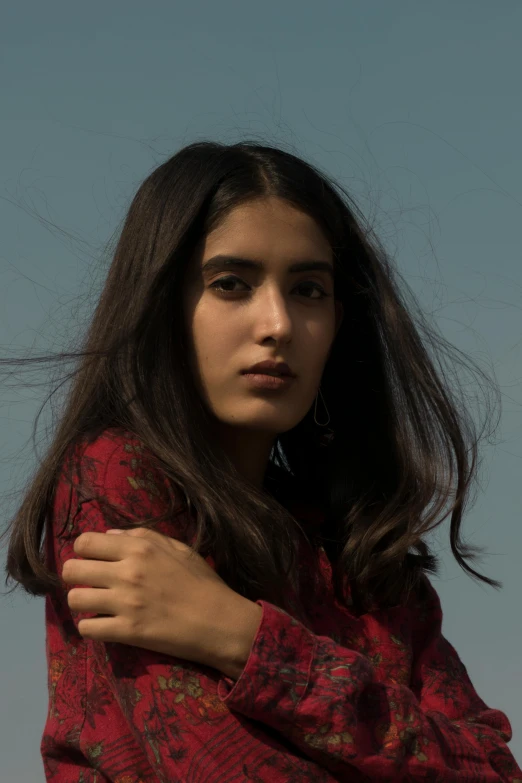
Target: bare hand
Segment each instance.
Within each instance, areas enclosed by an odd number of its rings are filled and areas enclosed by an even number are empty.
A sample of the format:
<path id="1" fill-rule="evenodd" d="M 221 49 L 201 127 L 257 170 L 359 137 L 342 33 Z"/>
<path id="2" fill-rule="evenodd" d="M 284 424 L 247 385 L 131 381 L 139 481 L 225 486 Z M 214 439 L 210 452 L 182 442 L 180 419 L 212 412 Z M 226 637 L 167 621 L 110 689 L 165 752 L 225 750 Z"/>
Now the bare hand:
<path id="1" fill-rule="evenodd" d="M 71 559 L 64 563 L 62 577 L 65 583 L 88 586 L 72 588 L 68 594 L 68 607 L 78 612 L 95 613 L 101 616 L 79 620 L 78 629 L 83 637 L 94 640 L 129 644 L 215 667 L 217 660 L 225 660 L 229 645 L 238 644 L 233 631 L 234 617 L 245 616 L 246 603 L 262 612 L 260 607 L 232 590 L 200 555 L 183 543 L 149 529 L 137 528 L 127 531 L 89 532 L 81 534 L 74 543 L 74 551 L 85 560 Z"/>

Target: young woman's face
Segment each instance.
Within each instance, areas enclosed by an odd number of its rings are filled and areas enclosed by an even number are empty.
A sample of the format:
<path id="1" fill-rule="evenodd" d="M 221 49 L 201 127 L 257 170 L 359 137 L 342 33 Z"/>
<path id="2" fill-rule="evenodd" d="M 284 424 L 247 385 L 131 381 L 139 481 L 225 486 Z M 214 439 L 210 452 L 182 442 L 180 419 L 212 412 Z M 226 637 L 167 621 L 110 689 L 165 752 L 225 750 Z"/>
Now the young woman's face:
<path id="1" fill-rule="evenodd" d="M 207 405 L 221 423 L 274 436 L 290 430 L 302 420 L 314 402 L 331 346 L 342 319 L 342 305 L 334 301 L 332 249 L 319 227 L 311 218 L 280 199 L 271 197 L 250 202 L 234 209 L 215 231 L 206 237 L 193 263 L 185 294 L 185 318 L 192 344 L 194 368 L 200 391 Z M 254 364 L 265 360 L 285 361 L 296 376 L 287 387 L 276 391 L 256 389 L 242 373 Z M 260 264 L 259 269 L 228 265 L 204 266 L 218 255 L 250 260 Z M 303 261 L 327 263 L 328 269 L 292 272 L 289 267 Z"/>

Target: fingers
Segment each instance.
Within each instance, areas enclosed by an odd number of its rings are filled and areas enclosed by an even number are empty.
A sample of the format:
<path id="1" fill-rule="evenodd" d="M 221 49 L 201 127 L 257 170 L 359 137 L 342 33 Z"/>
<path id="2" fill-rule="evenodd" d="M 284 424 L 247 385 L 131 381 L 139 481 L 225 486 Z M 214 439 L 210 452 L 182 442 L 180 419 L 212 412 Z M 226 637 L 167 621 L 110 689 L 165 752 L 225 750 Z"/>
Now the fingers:
<path id="1" fill-rule="evenodd" d="M 73 610 L 79 612 L 84 612 L 107 615 L 111 615 L 116 614 L 117 608 L 114 604 L 114 596 L 110 590 L 100 589 L 95 589 L 87 587 L 81 587 L 77 588 L 72 588 L 68 593 L 67 599 L 69 607 Z"/>
<path id="2" fill-rule="evenodd" d="M 78 630 L 82 637 L 94 640 L 113 643 L 128 643 L 129 634 L 126 625 L 122 619 L 117 617 L 97 617 L 95 618 L 83 619 L 78 622 Z"/>
<path id="3" fill-rule="evenodd" d="M 147 528 L 135 528 L 124 531 L 122 535 L 94 532 L 86 532 L 77 537 L 74 543 L 74 552 L 84 558 L 90 560 L 116 562 L 122 561 L 132 556 L 149 557 L 157 551 L 157 545 L 168 551 L 173 548 L 182 551 L 190 551 L 190 547 L 182 542 Z M 70 575 L 70 571 L 66 570 L 65 574 Z M 101 583 L 99 586 L 108 586 Z M 66 579 L 70 582 L 75 580 Z M 77 579 L 76 583 L 80 583 Z"/>
<path id="4" fill-rule="evenodd" d="M 173 545 L 179 549 L 191 549 L 187 545 L 169 536 L 164 535 L 155 530 L 148 528 L 132 528 L 124 531 L 126 535 L 148 540 L 152 543 L 156 543 L 160 545 L 164 545 L 167 544 L 171 546 Z"/>
<path id="5" fill-rule="evenodd" d="M 82 557 L 108 561 L 118 561 L 123 559 L 131 553 L 135 551 L 136 546 L 136 542 L 127 535 L 106 535 L 105 533 L 93 532 L 86 532 L 77 537 L 74 543 L 74 552 Z"/>
<path id="6" fill-rule="evenodd" d="M 106 562 L 94 560 L 83 560 L 72 559 L 65 561 L 62 571 L 62 580 L 68 584 L 85 585 L 98 588 L 109 588 L 114 584 L 115 580 L 114 567 L 112 567 Z"/>

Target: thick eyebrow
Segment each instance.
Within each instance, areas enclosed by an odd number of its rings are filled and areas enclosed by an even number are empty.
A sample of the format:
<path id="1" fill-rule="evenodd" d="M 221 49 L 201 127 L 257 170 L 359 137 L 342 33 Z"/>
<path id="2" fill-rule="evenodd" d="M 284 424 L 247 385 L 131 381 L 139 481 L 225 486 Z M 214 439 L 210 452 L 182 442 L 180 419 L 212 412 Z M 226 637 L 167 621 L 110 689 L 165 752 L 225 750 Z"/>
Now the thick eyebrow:
<path id="1" fill-rule="evenodd" d="M 223 255 L 217 255 L 203 263 L 202 270 L 206 272 L 214 271 L 231 268 L 246 268 L 258 270 L 262 270 L 265 266 L 262 262 L 235 256 Z M 288 273 L 296 273 L 310 271 L 327 271 L 334 279 L 334 269 L 332 264 L 326 261 L 314 260 L 304 260 L 293 264 L 288 269 Z"/>

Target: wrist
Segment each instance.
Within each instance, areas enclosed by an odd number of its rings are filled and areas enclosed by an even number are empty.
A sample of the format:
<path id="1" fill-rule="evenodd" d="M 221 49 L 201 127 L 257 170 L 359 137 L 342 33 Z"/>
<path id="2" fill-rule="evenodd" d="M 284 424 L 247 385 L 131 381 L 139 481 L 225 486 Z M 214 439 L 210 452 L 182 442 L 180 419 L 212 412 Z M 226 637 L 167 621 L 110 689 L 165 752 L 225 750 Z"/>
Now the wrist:
<path id="1" fill-rule="evenodd" d="M 227 631 L 223 635 L 219 649 L 216 653 L 214 667 L 224 675 L 235 680 L 239 679 L 248 659 L 261 622 L 263 612 L 262 607 L 250 600 L 236 594 L 238 599 L 236 606 L 231 609 L 228 615 Z"/>

